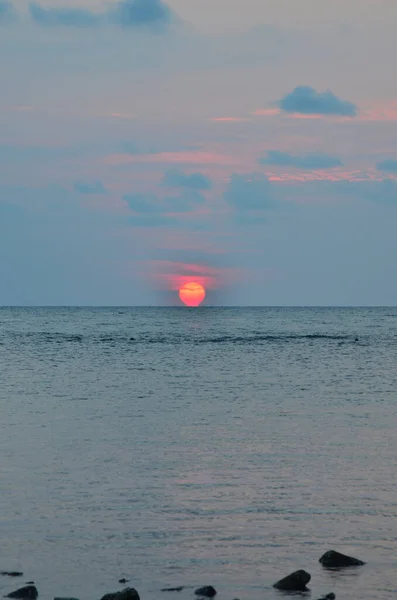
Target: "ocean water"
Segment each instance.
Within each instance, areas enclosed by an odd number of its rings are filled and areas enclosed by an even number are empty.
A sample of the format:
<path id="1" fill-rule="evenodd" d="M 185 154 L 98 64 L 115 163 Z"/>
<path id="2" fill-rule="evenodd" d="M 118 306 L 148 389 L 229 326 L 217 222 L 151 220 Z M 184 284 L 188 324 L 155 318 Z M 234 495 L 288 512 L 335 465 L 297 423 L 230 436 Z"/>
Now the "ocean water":
<path id="1" fill-rule="evenodd" d="M 33 579 L 43 600 L 62 595 L 76 596 L 82 600 L 99 600 L 105 593 L 121 589 L 118 579 L 125 576 L 145 600 L 192 600 L 194 586 L 213 584 L 220 600 L 275 600 L 284 596 L 271 585 L 295 569 L 307 569 L 312 575 L 308 597 L 315 599 L 332 590 L 342 600 L 387 600 L 397 594 L 397 309 L 174 308 L 40 309 L 0 308 L 0 570 L 23 570 L 22 579 L 0 578 L 0 596 Z M 324 571 L 317 558 L 332 548 L 368 561 L 364 567 L 337 572 Z M 162 587 L 188 585 L 181 593 L 161 593 Z"/>

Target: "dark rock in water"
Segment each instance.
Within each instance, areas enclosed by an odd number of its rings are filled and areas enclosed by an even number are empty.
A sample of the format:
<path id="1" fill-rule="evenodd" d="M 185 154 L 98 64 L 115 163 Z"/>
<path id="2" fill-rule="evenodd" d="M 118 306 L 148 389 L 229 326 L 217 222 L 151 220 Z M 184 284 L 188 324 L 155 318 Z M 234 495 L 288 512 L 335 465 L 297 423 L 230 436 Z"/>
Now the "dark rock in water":
<path id="1" fill-rule="evenodd" d="M 354 566 L 360 566 L 365 564 L 364 562 L 358 559 L 340 553 L 333 550 L 330 550 L 325 553 L 319 560 L 323 567 L 328 568 L 340 568 Z"/>
<path id="2" fill-rule="evenodd" d="M 128 582 L 128 580 L 124 578 L 121 579 L 120 578 L 118 582 L 122 584 L 124 584 Z"/>
<path id="3" fill-rule="evenodd" d="M 15 577 L 19 577 L 23 576 L 23 573 L 21 572 L 13 571 L 9 572 L 5 571 L 2 571 L 0 574 L 3 576 Z"/>
<path id="4" fill-rule="evenodd" d="M 214 587 L 212 586 L 205 586 L 195 590 L 195 595 L 203 597 L 211 598 L 215 596 L 217 593 Z"/>
<path id="5" fill-rule="evenodd" d="M 184 586 L 178 586 L 180 587 L 168 588 L 164 588 L 160 591 L 165 592 L 179 592 L 183 590 L 184 588 Z"/>
<path id="6" fill-rule="evenodd" d="M 25 599 L 30 599 L 35 600 L 38 596 L 38 591 L 36 587 L 32 585 L 28 585 L 6 595 L 10 598 Z"/>
<path id="7" fill-rule="evenodd" d="M 335 595 L 334 593 L 330 593 L 320 598 L 319 600 L 335 600 Z"/>
<path id="8" fill-rule="evenodd" d="M 103 596 L 101 600 L 140 600 L 140 598 L 138 592 L 133 588 L 125 588 L 125 589 L 119 592 L 111 593 L 109 593 Z"/>
<path id="9" fill-rule="evenodd" d="M 280 590 L 289 591 L 307 591 L 306 584 L 311 580 L 311 575 L 303 570 L 299 570 L 289 575 L 275 583 L 273 587 Z"/>

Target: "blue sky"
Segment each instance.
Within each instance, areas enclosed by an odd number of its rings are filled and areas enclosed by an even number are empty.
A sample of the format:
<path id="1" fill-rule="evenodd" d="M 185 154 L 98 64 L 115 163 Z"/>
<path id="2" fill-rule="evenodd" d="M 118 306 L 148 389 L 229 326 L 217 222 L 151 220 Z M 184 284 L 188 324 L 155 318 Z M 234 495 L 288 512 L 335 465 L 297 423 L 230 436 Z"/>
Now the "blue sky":
<path id="1" fill-rule="evenodd" d="M 336 0 L 332 3 L 315 0 L 127 0 L 122 2 L 93 0 L 0 1 L 0 76 L 3 84 L 0 105 L 0 305 L 147 305 L 178 302 L 177 289 L 187 280 L 197 280 L 208 288 L 207 303 L 264 305 L 396 305 L 397 298 L 397 84 L 393 69 L 397 48 L 394 27 L 397 17 L 396 0 Z"/>

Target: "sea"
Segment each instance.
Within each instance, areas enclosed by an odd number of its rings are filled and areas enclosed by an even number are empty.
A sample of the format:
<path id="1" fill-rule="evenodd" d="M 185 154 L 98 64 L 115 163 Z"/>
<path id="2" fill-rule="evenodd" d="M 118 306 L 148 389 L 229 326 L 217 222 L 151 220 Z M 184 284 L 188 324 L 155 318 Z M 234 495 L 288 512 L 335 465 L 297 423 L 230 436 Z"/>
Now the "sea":
<path id="1" fill-rule="evenodd" d="M 302 596 L 315 600 L 332 591 L 338 600 L 389 600 L 397 595 L 397 308 L 179 308 L 0 308 L 0 571 L 23 571 L 22 577 L 0 576 L 0 596 L 34 580 L 42 600 L 61 596 L 97 600 L 128 585 L 136 588 L 142 600 L 193 600 L 196 586 L 214 585 L 219 600 L 276 600 L 286 597 L 271 585 L 298 568 L 311 573 L 310 591 Z M 330 548 L 365 560 L 365 566 L 336 571 L 325 571 L 317 559 Z M 181 592 L 162 592 L 162 588 L 185 586 Z"/>

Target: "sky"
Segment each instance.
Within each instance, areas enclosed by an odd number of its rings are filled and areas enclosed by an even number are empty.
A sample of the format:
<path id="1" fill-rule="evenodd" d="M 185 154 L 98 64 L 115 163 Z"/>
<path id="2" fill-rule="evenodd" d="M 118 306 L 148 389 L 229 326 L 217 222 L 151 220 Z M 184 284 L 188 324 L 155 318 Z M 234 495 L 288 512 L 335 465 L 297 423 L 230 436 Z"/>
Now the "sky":
<path id="1" fill-rule="evenodd" d="M 178 305 L 178 289 L 189 280 L 203 284 L 207 291 L 207 305 L 293 306 L 322 305 L 397 305 L 397 80 L 395 75 L 397 4 L 395 0 L 41 0 L 0 0 L 0 305 Z"/>

